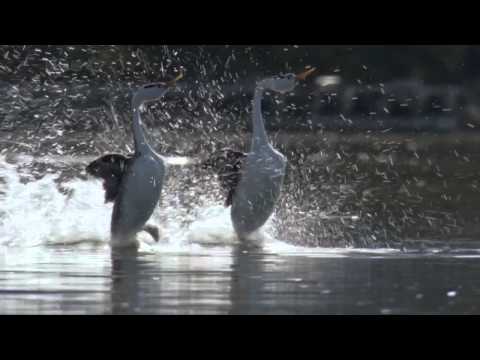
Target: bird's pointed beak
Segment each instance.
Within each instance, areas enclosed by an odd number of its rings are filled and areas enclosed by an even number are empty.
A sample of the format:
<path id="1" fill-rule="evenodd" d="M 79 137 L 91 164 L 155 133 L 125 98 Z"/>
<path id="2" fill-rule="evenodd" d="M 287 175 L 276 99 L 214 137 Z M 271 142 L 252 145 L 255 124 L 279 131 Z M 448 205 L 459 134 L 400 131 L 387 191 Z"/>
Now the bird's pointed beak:
<path id="1" fill-rule="evenodd" d="M 296 78 L 303 81 L 304 80 L 317 69 L 313 67 L 303 72 L 296 75 Z"/>
<path id="2" fill-rule="evenodd" d="M 175 79 L 171 80 L 165 83 L 169 87 L 173 87 L 175 86 L 177 81 L 183 78 L 184 75 L 183 72 L 180 72 Z"/>

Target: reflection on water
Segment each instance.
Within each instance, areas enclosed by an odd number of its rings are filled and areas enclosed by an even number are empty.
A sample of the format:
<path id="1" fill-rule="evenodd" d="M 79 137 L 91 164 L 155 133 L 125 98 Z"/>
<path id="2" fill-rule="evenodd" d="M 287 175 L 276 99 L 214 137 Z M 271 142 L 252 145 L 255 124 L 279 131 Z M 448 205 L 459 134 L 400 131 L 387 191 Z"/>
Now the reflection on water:
<path id="1" fill-rule="evenodd" d="M 265 229 L 265 253 L 245 253 L 235 248 L 238 243 L 234 235 L 228 210 L 223 207 L 217 184 L 211 175 L 203 173 L 191 163 L 186 166 L 172 165 L 161 205 L 150 221 L 159 226 L 163 235 L 161 243 L 153 243 L 147 235 L 139 253 L 111 253 L 107 244 L 111 206 L 104 204 L 101 183 L 85 179 L 82 169 L 91 153 L 51 155 L 47 151 L 29 155 L 7 151 L 0 156 L 0 314 L 355 314 L 478 313 L 479 279 L 478 208 L 480 196 L 478 180 L 480 148 L 476 139 L 461 143 L 456 136 L 437 139 L 400 139 L 385 137 L 372 141 L 346 137 L 328 141 L 318 134 L 308 142 L 306 135 L 291 135 L 277 141 L 290 162 L 284 193 L 276 213 Z M 185 164 L 185 158 L 176 158 L 177 163 Z M 304 146 L 299 153 L 298 143 Z"/>
<path id="2" fill-rule="evenodd" d="M 122 252 L 112 254 L 112 268 L 111 309 L 114 314 L 139 313 L 162 314 L 227 314 L 230 306 L 230 271 L 231 257 L 218 254 L 213 257 L 202 255 L 174 254 L 156 255 L 142 255 L 138 256 L 132 251 Z"/>
<path id="3" fill-rule="evenodd" d="M 288 255 L 267 253 L 251 254 L 237 250 L 214 252 L 210 255 L 203 253 L 160 253 L 150 254 L 131 252 L 111 253 L 106 249 L 31 249 L 2 251 L 0 258 L 0 314 L 288 314 L 479 314 L 480 278 L 479 251 L 458 251 L 452 254 L 430 253 L 413 253 L 393 254 L 387 251 L 356 251 L 336 250 L 323 252 L 319 249 L 309 254 Z"/>

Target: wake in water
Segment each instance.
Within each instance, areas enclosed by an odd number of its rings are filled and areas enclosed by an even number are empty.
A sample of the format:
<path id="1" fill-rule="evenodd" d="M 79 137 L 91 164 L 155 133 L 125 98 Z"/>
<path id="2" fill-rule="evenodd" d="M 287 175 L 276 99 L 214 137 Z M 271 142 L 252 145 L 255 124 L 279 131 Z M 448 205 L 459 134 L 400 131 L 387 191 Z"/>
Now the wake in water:
<path id="1" fill-rule="evenodd" d="M 0 158 L 0 176 L 2 187 L 0 195 L 0 245 L 12 247 L 26 247 L 87 244 L 102 246 L 108 246 L 112 204 L 104 204 L 104 191 L 99 180 L 74 177 L 58 186 L 58 174 L 48 174 L 38 179 L 32 178 L 28 172 L 19 173 L 18 166 L 32 161 L 31 157 L 17 156 L 15 165 L 7 162 L 4 156 Z M 230 220 L 230 210 L 216 201 L 213 193 L 202 195 L 199 189 L 194 189 L 192 184 L 183 184 L 169 181 L 160 205 L 155 211 L 149 222 L 159 227 L 161 238 L 159 243 L 154 243 L 149 235 L 142 233 L 137 234 L 142 248 L 147 251 L 166 250 L 164 251 L 182 251 L 196 246 L 221 247 L 230 246 L 239 244 Z M 259 240 L 268 242 L 274 239 L 270 236 L 272 221 L 263 228 Z M 188 165 L 196 162 L 188 159 L 173 158 L 168 161 L 170 165 Z M 70 165 L 73 160 L 66 158 L 64 162 Z M 58 165 L 58 159 L 48 159 Z M 194 198 L 194 204 L 188 203 Z"/>
<path id="2" fill-rule="evenodd" d="M 0 176 L 3 180 L 0 202 L 2 211 L 0 216 L 1 226 L 3 230 L 0 234 L 0 244 L 11 246 L 27 247 L 74 242 L 81 240 L 91 240 L 104 243 L 108 240 L 109 216 L 111 212 L 111 207 L 102 204 L 103 190 L 92 181 L 72 180 L 66 188 L 74 190 L 73 195 L 65 194 L 59 191 L 58 186 L 55 182 L 56 175 L 48 174 L 38 180 L 22 179 L 15 166 L 6 162 L 4 158 L 0 161 Z M 28 177 L 29 173 L 21 175 Z"/>
<path id="3" fill-rule="evenodd" d="M 80 176 L 72 176 L 69 180 L 59 183 L 62 172 L 56 170 L 41 177 L 35 176 L 31 170 L 32 157 L 18 155 L 13 163 L 0 155 L 0 248 L 13 250 L 65 246 L 72 247 L 109 249 L 110 223 L 112 204 L 105 204 L 101 181 Z M 169 177 L 160 206 L 156 209 L 149 222 L 159 227 L 161 238 L 160 243 L 155 243 L 149 235 L 143 232 L 139 233 L 140 251 L 148 253 L 223 254 L 240 243 L 234 231 L 230 217 L 230 210 L 222 205 L 222 196 L 217 192 L 219 188 L 208 174 L 203 177 L 197 175 L 193 166 L 174 166 L 196 164 L 195 160 L 177 157 L 169 159 L 170 170 L 173 174 Z M 452 249 L 436 242 L 418 250 L 418 240 L 410 249 L 372 248 L 361 249 L 350 246 L 338 247 L 300 246 L 308 234 L 301 225 L 302 220 L 330 221 L 331 216 L 302 211 L 292 200 L 287 192 L 283 198 L 283 204 L 256 236 L 263 245 L 261 252 L 286 256 L 300 256 L 332 258 L 358 256 L 362 257 L 413 256 L 420 254 L 440 255 L 444 254 L 479 257 L 478 244 L 469 242 L 461 248 Z M 76 164 L 88 162 L 91 158 L 40 158 L 53 167 L 63 162 L 69 169 Z M 181 171 L 181 175 L 176 176 L 176 171 Z M 357 218 L 347 216 L 351 221 Z M 292 238 L 299 241 L 292 243 Z"/>

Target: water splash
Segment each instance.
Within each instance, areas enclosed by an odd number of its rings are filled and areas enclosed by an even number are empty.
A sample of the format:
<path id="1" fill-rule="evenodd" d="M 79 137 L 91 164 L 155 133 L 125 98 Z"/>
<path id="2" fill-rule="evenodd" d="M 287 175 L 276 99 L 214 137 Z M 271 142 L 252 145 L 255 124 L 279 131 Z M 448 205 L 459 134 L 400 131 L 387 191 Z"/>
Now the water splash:
<path id="1" fill-rule="evenodd" d="M 106 242 L 108 238 L 109 218 L 111 206 L 103 204 L 103 193 L 100 183 L 72 180 L 65 188 L 73 190 L 75 195 L 61 194 L 55 181 L 56 176 L 51 174 L 45 176 L 41 179 L 25 183 L 18 173 L 14 165 L 8 164 L 4 158 L 0 158 L 0 174 L 3 190 L 0 196 L 1 212 L 0 218 L 2 230 L 0 234 L 0 245 L 28 247 L 43 245 L 72 243 L 80 241 Z"/>
<path id="2" fill-rule="evenodd" d="M 0 157 L 0 180 L 3 188 L 0 194 L 0 225 L 2 229 L 0 236 L 0 245 L 11 247 L 27 247 L 87 244 L 101 246 L 108 246 L 110 221 L 112 204 L 105 204 L 101 181 L 94 179 L 85 180 L 74 178 L 60 185 L 56 181 L 58 174 L 48 174 L 37 180 L 30 178 L 28 173 L 19 173 L 16 165 L 8 163 L 4 157 Z M 149 222 L 160 227 L 161 239 L 158 245 L 146 234 L 142 233 L 138 235 L 142 251 L 188 251 L 202 246 L 215 247 L 226 247 L 239 244 L 231 223 L 229 209 L 217 204 L 210 196 L 199 197 L 197 203 L 198 207 L 184 206 L 178 200 L 175 189 L 175 184 L 170 184 L 170 188 L 165 191 L 161 205 L 156 209 Z M 187 163 L 189 162 L 175 157 L 171 163 Z M 269 232 L 269 224 L 264 229 Z M 28 160 L 22 156 L 18 159 Z"/>
<path id="3" fill-rule="evenodd" d="M 40 250 L 53 247 L 83 249 L 101 249 L 108 250 L 109 232 L 112 204 L 105 204 L 101 182 L 93 179 L 86 180 L 75 177 L 61 184 L 56 181 L 59 173 L 48 174 L 39 179 L 24 171 L 19 171 L 20 162 L 13 164 L 7 160 L 5 156 L 0 156 L 0 251 L 6 256 L 17 250 Z M 229 209 L 222 206 L 215 197 L 214 192 L 203 194 L 196 188 L 181 192 L 186 189 L 185 183 L 172 176 L 167 182 L 162 204 L 157 208 L 149 222 L 160 227 L 161 241 L 157 244 L 147 233 L 139 233 L 140 251 L 144 253 L 159 254 L 165 253 L 228 256 L 232 248 L 239 243 L 232 226 Z M 479 257 L 480 251 L 477 244 L 458 244 L 459 248 L 446 247 L 438 243 L 419 249 L 366 248 L 362 249 L 351 247 L 323 247 L 301 246 L 297 243 L 289 243 L 288 238 L 294 231 L 301 231 L 292 224 L 289 234 L 281 233 L 285 226 L 282 218 L 275 214 L 256 235 L 264 247 L 259 252 L 284 256 L 296 256 L 330 258 L 355 257 L 382 258 L 404 256 L 434 256 Z M 190 192 L 192 197 L 181 198 Z M 294 219 L 305 215 L 299 212 Z"/>

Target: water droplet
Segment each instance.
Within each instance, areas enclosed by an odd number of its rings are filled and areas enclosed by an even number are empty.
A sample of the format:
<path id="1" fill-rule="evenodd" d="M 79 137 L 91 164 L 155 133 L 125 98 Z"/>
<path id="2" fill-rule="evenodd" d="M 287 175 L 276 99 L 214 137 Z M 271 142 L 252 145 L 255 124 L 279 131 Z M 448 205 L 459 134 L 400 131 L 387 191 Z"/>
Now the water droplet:
<path id="1" fill-rule="evenodd" d="M 454 297 L 458 294 L 457 293 L 456 291 L 449 291 L 448 293 L 447 291 L 447 296 L 450 297 Z"/>

